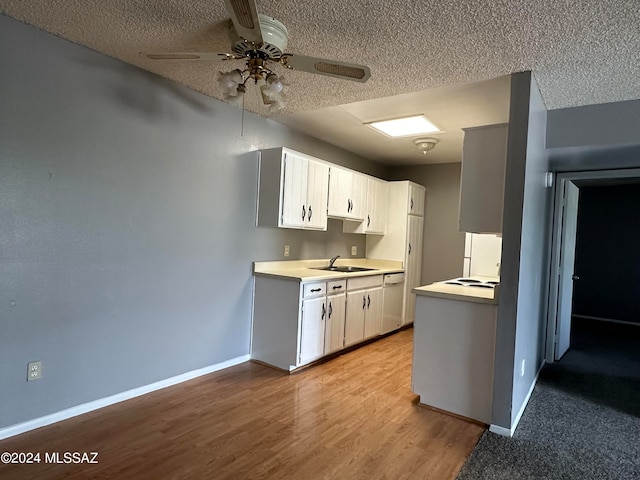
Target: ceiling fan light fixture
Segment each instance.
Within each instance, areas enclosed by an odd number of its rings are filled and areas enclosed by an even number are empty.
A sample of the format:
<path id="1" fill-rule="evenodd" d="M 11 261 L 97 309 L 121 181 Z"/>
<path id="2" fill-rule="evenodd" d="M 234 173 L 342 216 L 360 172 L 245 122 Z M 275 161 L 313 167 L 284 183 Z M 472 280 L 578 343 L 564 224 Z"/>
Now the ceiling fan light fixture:
<path id="1" fill-rule="evenodd" d="M 412 116 L 388 120 L 367 123 L 367 125 L 392 138 L 410 136 L 422 134 L 437 133 L 441 132 L 441 129 L 423 115 L 416 115 Z"/>
<path id="2" fill-rule="evenodd" d="M 265 80 L 266 84 L 266 91 L 270 94 L 276 94 L 281 93 L 284 87 L 281 77 L 279 77 L 272 73 L 268 74 Z"/>
<path id="3" fill-rule="evenodd" d="M 246 89 L 242 83 L 235 92 L 235 94 L 225 96 L 225 100 L 231 105 L 239 108 L 243 108 L 244 100 L 244 96 Z"/>
<path id="4" fill-rule="evenodd" d="M 269 73 L 260 87 L 263 103 L 272 109 L 277 110 L 284 108 L 285 104 L 284 95 L 286 86 L 283 80 L 283 77 L 279 77 L 273 73 Z"/>
<path id="5" fill-rule="evenodd" d="M 229 72 L 219 72 L 217 80 L 218 80 L 218 85 L 222 91 L 225 97 L 232 96 L 236 96 L 238 93 L 238 88 L 244 81 L 242 73 L 238 68 L 234 70 Z"/>
<path id="6" fill-rule="evenodd" d="M 219 90 L 222 94 L 222 99 L 227 101 L 241 97 L 244 106 L 244 95 L 247 83 L 251 80 L 261 93 L 264 103 L 271 107 L 282 108 L 284 104 L 283 94 L 286 90 L 286 84 L 270 68 L 272 64 L 279 64 L 285 68 L 365 83 L 370 76 L 369 66 L 284 52 L 288 42 L 288 31 L 284 24 L 273 18 L 258 13 L 255 0 L 223 0 L 230 15 L 232 26 L 230 32 L 234 54 L 227 53 L 217 54 L 204 52 L 148 53 L 146 57 L 156 60 L 174 60 L 191 61 L 220 59 L 225 60 L 245 60 L 245 69 L 219 73 L 216 78 Z"/>
<path id="7" fill-rule="evenodd" d="M 427 155 L 428 152 L 434 148 L 439 141 L 440 140 L 436 138 L 429 137 L 427 138 L 419 138 L 414 140 L 414 144 L 419 148 L 423 155 Z"/>

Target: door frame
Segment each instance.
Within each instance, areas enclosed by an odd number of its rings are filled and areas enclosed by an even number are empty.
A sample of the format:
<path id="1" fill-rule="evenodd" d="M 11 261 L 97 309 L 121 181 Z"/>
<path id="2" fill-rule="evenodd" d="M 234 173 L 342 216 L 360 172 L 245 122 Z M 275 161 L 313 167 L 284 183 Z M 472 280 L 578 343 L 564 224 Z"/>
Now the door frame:
<path id="1" fill-rule="evenodd" d="M 560 269 L 560 260 L 561 244 L 564 237 L 562 217 L 563 197 L 566 182 L 576 183 L 580 188 L 580 183 L 596 184 L 600 183 L 605 184 L 612 180 L 619 179 L 640 178 L 640 168 L 564 172 L 558 172 L 555 179 L 553 211 L 551 237 L 551 246 L 548 311 L 545 362 L 550 363 L 555 363 L 555 347 L 558 323 L 558 308 Z"/>

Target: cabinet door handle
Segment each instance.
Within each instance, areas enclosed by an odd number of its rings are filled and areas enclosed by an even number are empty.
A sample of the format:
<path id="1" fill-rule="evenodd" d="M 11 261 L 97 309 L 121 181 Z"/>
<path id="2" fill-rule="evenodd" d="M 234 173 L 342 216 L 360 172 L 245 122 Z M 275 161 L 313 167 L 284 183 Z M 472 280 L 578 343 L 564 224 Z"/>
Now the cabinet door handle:
<path id="1" fill-rule="evenodd" d="M 366 307 L 366 297 L 367 296 L 363 295 L 363 311 Z"/>
<path id="2" fill-rule="evenodd" d="M 412 197 L 410 200 L 410 210 L 413 210 L 414 202 Z"/>
<path id="3" fill-rule="evenodd" d="M 341 289 L 343 288 L 343 285 L 336 285 L 332 287 L 334 289 L 332 290 Z"/>
<path id="4" fill-rule="evenodd" d="M 309 205 L 308 210 L 308 220 L 311 221 L 312 215 L 312 210 L 311 205 Z"/>
<path id="5" fill-rule="evenodd" d="M 322 313 L 321 320 L 324 320 L 326 312 L 325 304 L 323 302 L 322 307 Z"/>
<path id="6" fill-rule="evenodd" d="M 302 207 L 302 221 L 304 221 L 306 216 L 306 210 L 304 204 Z"/>
<path id="7" fill-rule="evenodd" d="M 369 295 L 367 295 L 367 309 L 371 308 L 370 307 L 371 300 Z"/>
<path id="8" fill-rule="evenodd" d="M 321 288 L 314 288 L 316 289 L 312 289 L 309 291 L 313 293 L 317 292 L 320 292 L 321 290 Z"/>
<path id="9" fill-rule="evenodd" d="M 329 305 L 328 314 L 328 318 L 331 319 L 332 313 L 332 304 L 330 301 Z"/>
<path id="10" fill-rule="evenodd" d="M 410 256 L 412 249 L 411 243 L 409 243 L 408 248 L 408 252 Z"/>
<path id="11" fill-rule="evenodd" d="M 348 203 L 347 210 L 348 213 L 351 211 L 352 207 L 351 199 L 348 199 Z"/>
<path id="12" fill-rule="evenodd" d="M 371 222 L 370 215 L 367 215 L 367 227 L 369 227 Z"/>

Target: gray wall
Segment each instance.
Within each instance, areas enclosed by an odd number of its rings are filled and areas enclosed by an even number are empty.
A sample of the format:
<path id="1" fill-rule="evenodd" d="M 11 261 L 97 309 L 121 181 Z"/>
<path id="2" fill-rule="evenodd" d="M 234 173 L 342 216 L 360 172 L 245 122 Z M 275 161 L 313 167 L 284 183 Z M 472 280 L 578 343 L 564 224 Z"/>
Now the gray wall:
<path id="1" fill-rule="evenodd" d="M 544 173 L 549 166 L 545 149 L 546 111 L 534 79 L 529 72 L 512 75 L 510 121 L 508 142 L 504 200 L 501 286 L 496 339 L 492 423 L 503 428 L 511 428 L 535 379 L 535 375 L 543 360 L 546 318 L 548 257 L 549 251 L 547 222 L 551 189 L 544 189 Z M 521 360 L 525 361 L 525 375 L 520 375 Z"/>
<path id="2" fill-rule="evenodd" d="M 550 112 L 547 136 L 547 148 L 559 148 L 629 144 L 637 143 L 640 138 L 640 100 L 618 102 L 554 110 Z"/>
<path id="3" fill-rule="evenodd" d="M 364 252 L 364 236 L 342 234 L 339 222 L 332 221 L 328 233 L 254 227 L 257 177 L 257 149 L 283 145 L 373 174 L 382 175 L 386 169 L 324 143 L 300 135 L 272 121 L 245 112 L 242 136 L 240 110 L 1 15 L 0 15 L 0 262 L 0 428 L 248 354 L 250 338 L 252 260 L 281 260 L 283 244 L 291 244 L 291 259 L 348 256 L 352 244 Z M 37 359 L 43 362 L 43 380 L 26 383 L 26 363 Z"/>
<path id="4" fill-rule="evenodd" d="M 640 100 L 630 101 L 555 110 L 549 111 L 547 126 L 547 145 L 552 170 L 565 172 L 572 171 L 631 168 L 640 166 Z"/>
<path id="5" fill-rule="evenodd" d="M 534 78 L 531 80 L 527 143 L 521 241 L 516 334 L 513 403 L 511 420 L 514 422 L 535 380 L 538 371 L 544 360 L 544 344 L 546 336 L 546 328 L 550 247 L 549 242 L 549 219 L 552 194 L 552 190 L 544 186 L 545 174 L 548 170 L 548 161 L 545 143 L 547 112 Z M 525 364 L 524 373 L 520 369 L 523 360 Z"/>
<path id="6" fill-rule="evenodd" d="M 392 180 L 411 180 L 426 187 L 426 206 L 424 228 L 423 260 L 421 283 L 425 285 L 438 281 L 457 277 L 463 275 L 463 263 L 465 234 L 458 231 L 461 163 L 449 163 L 404 167 L 395 169 L 389 173 Z"/>

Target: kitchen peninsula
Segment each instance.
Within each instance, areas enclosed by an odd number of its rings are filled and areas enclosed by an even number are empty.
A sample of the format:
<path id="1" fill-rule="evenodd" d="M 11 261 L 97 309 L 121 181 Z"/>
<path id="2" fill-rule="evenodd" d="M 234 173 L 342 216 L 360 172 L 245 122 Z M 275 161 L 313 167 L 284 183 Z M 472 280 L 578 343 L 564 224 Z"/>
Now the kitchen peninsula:
<path id="1" fill-rule="evenodd" d="M 414 356 L 412 376 L 412 391 L 421 397 L 419 403 L 487 424 L 491 423 L 495 339 L 499 285 L 499 278 L 475 276 L 441 282 L 416 288 L 412 291 L 416 294 L 416 312 L 414 326 Z"/>

